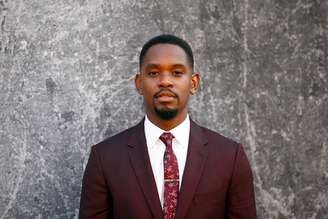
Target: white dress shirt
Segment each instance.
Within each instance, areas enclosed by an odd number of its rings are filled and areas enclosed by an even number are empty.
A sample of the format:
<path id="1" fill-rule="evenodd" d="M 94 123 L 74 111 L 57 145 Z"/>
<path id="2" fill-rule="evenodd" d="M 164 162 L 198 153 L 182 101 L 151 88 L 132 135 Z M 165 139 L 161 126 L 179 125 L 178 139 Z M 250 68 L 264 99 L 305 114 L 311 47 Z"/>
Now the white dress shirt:
<path id="1" fill-rule="evenodd" d="M 180 189 L 186 160 L 188 147 L 190 130 L 190 122 L 188 114 L 186 119 L 176 127 L 174 129 L 167 131 L 163 130 L 155 125 L 149 120 L 147 116 L 145 118 L 144 127 L 147 146 L 151 165 L 156 184 L 159 197 L 162 206 L 163 208 L 164 192 L 164 172 L 163 159 L 166 146 L 159 138 L 163 132 L 170 132 L 173 134 L 174 138 L 172 142 L 172 147 L 177 159 L 179 172 L 179 187 Z"/>

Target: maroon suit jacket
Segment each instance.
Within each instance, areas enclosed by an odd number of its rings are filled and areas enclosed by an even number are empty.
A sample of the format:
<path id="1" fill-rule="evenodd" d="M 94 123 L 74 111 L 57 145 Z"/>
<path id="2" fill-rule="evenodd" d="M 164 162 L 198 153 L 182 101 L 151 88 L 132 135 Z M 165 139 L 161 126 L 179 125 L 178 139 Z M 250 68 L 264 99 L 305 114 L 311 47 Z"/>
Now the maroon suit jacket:
<path id="1" fill-rule="evenodd" d="M 137 125 L 103 141 L 92 147 L 88 163 L 85 170 L 83 178 L 79 218 L 83 219 L 88 218 L 97 219 L 104 218 L 127 219 L 164 219 L 152 170 L 147 150 L 143 121 Z M 237 219 L 251 219 L 256 218 L 256 212 L 252 174 L 249 163 L 241 145 L 224 137 L 217 133 L 202 127 L 191 121 L 188 153 L 179 196 L 175 219 L 218 219 L 222 218 Z"/>

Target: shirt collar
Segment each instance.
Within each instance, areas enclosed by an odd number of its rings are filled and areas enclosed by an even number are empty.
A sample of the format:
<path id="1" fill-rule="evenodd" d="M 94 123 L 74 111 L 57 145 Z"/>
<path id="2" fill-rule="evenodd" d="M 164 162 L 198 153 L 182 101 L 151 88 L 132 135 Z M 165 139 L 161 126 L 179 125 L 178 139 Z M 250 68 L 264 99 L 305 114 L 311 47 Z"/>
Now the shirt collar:
<path id="1" fill-rule="evenodd" d="M 156 141 L 158 141 L 163 132 L 171 132 L 175 138 L 174 139 L 183 147 L 187 147 L 189 142 L 190 126 L 190 121 L 188 113 L 184 121 L 174 128 L 168 131 L 163 130 L 154 124 L 148 119 L 147 114 L 145 117 L 144 127 L 145 131 L 145 135 L 148 147 L 153 148 L 155 145 Z"/>

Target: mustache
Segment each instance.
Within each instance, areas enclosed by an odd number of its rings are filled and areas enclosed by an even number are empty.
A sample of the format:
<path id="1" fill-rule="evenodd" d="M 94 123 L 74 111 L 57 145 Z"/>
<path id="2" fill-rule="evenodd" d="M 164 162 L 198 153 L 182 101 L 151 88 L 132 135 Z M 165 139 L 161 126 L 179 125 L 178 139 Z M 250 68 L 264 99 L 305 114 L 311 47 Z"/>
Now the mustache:
<path id="1" fill-rule="evenodd" d="M 176 98 L 178 98 L 178 95 L 174 92 L 169 89 L 162 89 L 160 90 L 154 94 L 155 99 L 156 98 L 160 97 L 163 93 L 168 94 Z"/>

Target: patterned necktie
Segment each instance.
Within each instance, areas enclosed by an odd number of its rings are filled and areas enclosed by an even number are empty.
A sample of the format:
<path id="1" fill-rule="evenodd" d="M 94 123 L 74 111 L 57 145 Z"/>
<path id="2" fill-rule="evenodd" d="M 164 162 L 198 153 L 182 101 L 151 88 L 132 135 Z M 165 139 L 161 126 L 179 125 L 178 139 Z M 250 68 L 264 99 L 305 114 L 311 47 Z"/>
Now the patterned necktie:
<path id="1" fill-rule="evenodd" d="M 178 198 L 179 188 L 179 175 L 178 164 L 177 159 L 172 149 L 172 140 L 174 137 L 171 133 L 167 132 L 165 132 L 160 136 L 160 140 L 166 145 L 166 149 L 164 155 L 164 205 L 163 209 L 164 217 L 166 219 L 173 219 L 175 215 Z"/>

